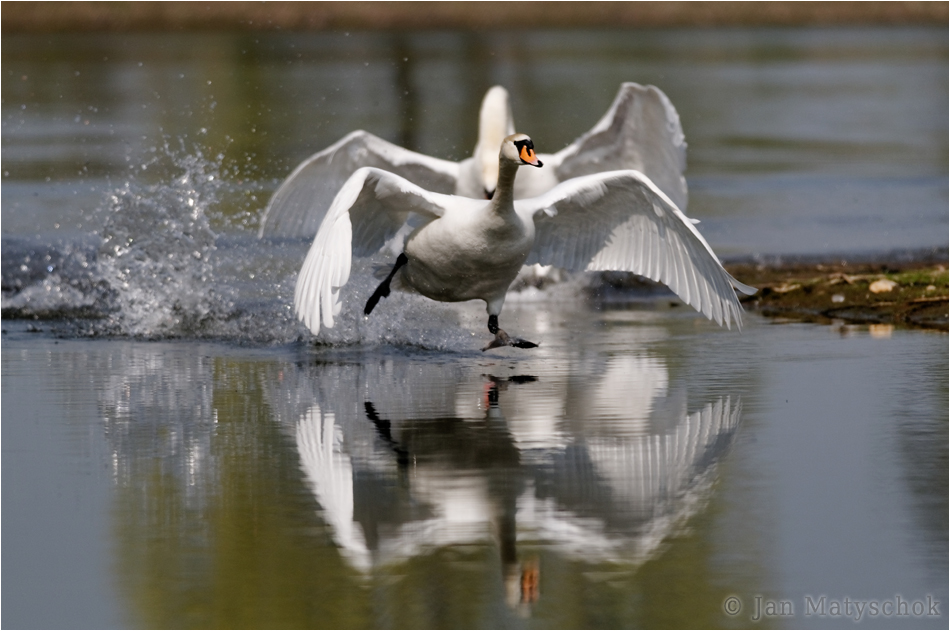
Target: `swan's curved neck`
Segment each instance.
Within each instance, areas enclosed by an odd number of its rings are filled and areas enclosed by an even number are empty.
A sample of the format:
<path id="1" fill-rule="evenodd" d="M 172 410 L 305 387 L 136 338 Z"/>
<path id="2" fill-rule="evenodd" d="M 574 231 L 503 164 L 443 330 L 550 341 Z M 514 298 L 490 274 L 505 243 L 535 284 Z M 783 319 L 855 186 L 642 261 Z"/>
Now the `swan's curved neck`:
<path id="1" fill-rule="evenodd" d="M 513 211 L 514 205 L 514 184 L 519 165 L 505 160 L 500 160 L 499 167 L 498 184 L 492 199 L 495 209 Z"/>

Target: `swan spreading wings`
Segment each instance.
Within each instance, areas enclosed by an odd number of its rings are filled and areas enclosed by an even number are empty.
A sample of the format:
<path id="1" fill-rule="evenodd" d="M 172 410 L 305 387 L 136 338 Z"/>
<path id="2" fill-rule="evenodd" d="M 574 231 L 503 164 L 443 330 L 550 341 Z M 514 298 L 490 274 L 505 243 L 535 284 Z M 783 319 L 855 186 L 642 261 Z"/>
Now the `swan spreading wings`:
<path id="1" fill-rule="evenodd" d="M 429 191 L 454 194 L 479 199 L 490 199 L 496 190 L 498 177 L 498 152 L 504 138 L 516 132 L 507 91 L 502 86 L 494 86 L 487 91 L 480 107 L 478 139 L 473 155 L 460 162 L 447 161 L 408 150 L 362 130 L 352 132 L 329 147 L 309 157 L 286 178 L 269 201 L 258 234 L 263 237 L 311 237 L 316 233 L 333 198 L 350 176 L 360 167 L 376 167 L 401 176 Z M 558 153 L 538 156 L 546 166 L 543 170 L 524 170 L 515 178 L 514 193 L 516 199 L 534 197 L 571 178 L 609 170 L 632 169 L 644 173 L 682 210 L 686 210 L 687 188 L 683 174 L 686 163 L 686 144 L 676 108 L 659 88 L 628 82 L 622 84 L 611 106 L 596 125 Z"/>
<path id="2" fill-rule="evenodd" d="M 368 301 L 364 313 L 369 314 L 392 287 L 444 302 L 484 299 L 489 316 L 488 329 L 496 337 L 483 350 L 508 345 L 530 349 L 537 344 L 509 336 L 497 325 L 508 288 L 524 264 L 554 265 L 572 271 L 616 270 L 633 272 L 669 286 L 684 302 L 722 326 L 741 325 L 741 308 L 735 290 L 751 295 L 755 290 L 731 278 L 694 225 L 648 177 L 635 170 L 612 171 L 573 178 L 536 197 L 514 200 L 514 178 L 520 166 L 542 167 L 530 138 L 522 133 L 506 137 L 500 146 L 498 188 L 490 201 L 428 191 L 398 175 L 372 167 L 360 168 L 349 178 L 334 199 L 319 228 L 298 277 L 295 293 L 295 312 L 315 335 L 322 326 L 331 328 L 342 307 L 342 291 L 350 276 L 352 257 L 374 255 L 414 217 L 411 231 L 391 272 Z"/>

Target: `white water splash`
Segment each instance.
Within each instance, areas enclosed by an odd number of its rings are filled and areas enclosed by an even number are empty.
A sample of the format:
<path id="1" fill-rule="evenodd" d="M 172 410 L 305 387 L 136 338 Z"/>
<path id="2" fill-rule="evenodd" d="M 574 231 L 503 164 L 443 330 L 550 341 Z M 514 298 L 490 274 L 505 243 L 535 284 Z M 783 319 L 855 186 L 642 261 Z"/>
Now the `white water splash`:
<path id="1" fill-rule="evenodd" d="M 207 162 L 199 152 L 176 161 L 183 172 L 168 183 L 145 185 L 129 180 L 109 195 L 99 254 L 99 273 L 114 291 L 114 310 L 109 317 L 118 330 L 127 335 L 151 337 L 172 335 L 197 326 L 214 310 L 218 297 L 212 278 L 216 236 L 209 224 L 207 210 L 216 201 L 219 187 L 218 164 Z"/>

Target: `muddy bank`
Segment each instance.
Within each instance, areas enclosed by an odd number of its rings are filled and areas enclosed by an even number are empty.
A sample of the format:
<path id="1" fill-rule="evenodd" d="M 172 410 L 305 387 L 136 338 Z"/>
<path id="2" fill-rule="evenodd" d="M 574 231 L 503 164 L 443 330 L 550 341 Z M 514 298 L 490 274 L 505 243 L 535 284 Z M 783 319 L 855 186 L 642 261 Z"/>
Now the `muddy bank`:
<path id="1" fill-rule="evenodd" d="M 934 256 L 922 256 L 882 261 L 846 261 L 746 262 L 727 265 L 729 272 L 738 279 L 759 289 L 758 293 L 742 300 L 744 307 L 767 316 L 821 322 L 839 321 L 863 324 L 883 324 L 948 331 L 948 270 L 946 250 Z"/>
<path id="2" fill-rule="evenodd" d="M 279 30 L 409 30 L 432 29 L 700 27 L 723 26 L 813 26 L 888 24 L 947 24 L 948 4 L 944 2 L 745 2 L 537 2 L 529 3 L 483 2 L 181 2 L 4 2 L 2 17 L 3 34 L 100 31 Z"/>

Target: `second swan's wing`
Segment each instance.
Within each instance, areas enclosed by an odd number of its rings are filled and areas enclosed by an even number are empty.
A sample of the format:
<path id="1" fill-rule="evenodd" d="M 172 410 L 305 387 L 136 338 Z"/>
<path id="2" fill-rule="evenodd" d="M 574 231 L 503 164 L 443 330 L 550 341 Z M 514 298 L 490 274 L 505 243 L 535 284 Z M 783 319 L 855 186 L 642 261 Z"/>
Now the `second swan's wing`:
<path id="1" fill-rule="evenodd" d="M 686 144 L 677 111 L 665 94 L 658 88 L 629 82 L 623 83 L 610 108 L 595 126 L 550 159 L 559 180 L 563 182 L 571 178 L 606 171 L 631 169 L 642 172 L 684 212 L 687 204 L 687 185 L 683 174 L 686 168 Z"/>

